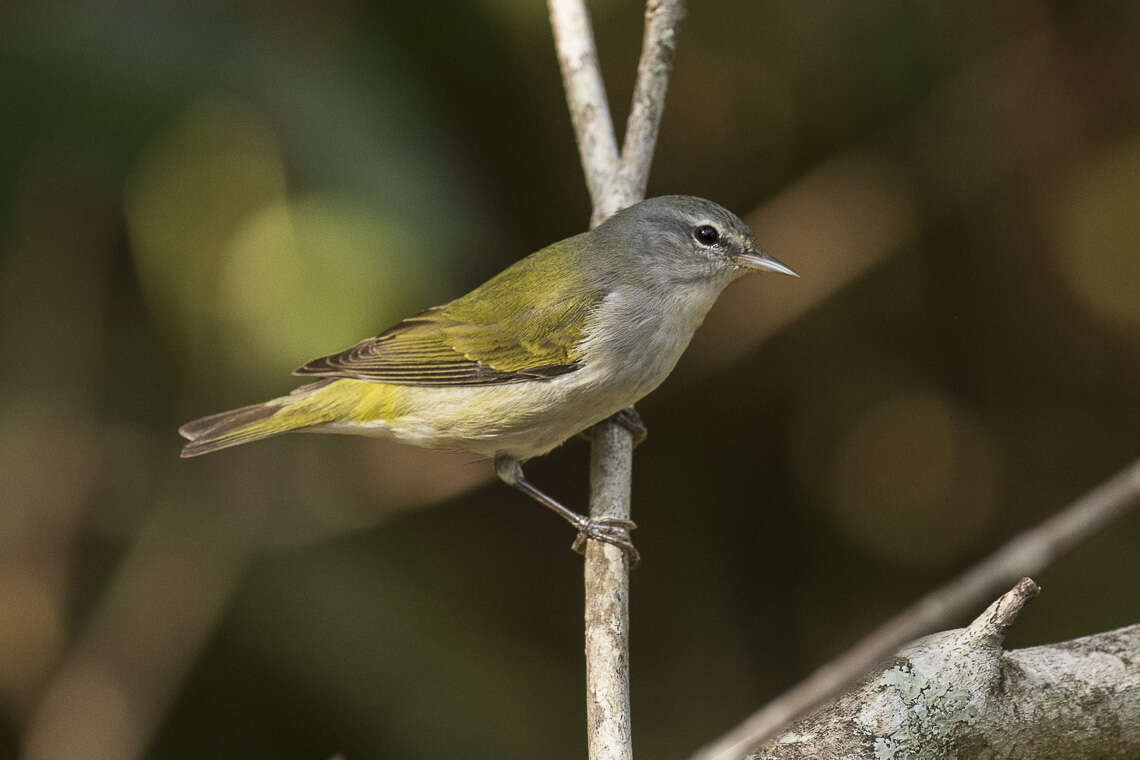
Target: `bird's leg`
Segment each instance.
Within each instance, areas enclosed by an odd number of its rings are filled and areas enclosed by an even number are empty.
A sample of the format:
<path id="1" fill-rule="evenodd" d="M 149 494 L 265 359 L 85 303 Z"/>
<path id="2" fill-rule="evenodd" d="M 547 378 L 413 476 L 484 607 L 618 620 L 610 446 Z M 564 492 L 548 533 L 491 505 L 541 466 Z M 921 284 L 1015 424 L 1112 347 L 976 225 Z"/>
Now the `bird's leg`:
<path id="1" fill-rule="evenodd" d="M 635 447 L 644 442 L 648 435 L 647 427 L 634 406 L 628 406 L 608 418 L 625 428 L 631 433 Z M 587 441 L 593 442 L 593 431 L 592 427 L 577 434 Z"/>
<path id="2" fill-rule="evenodd" d="M 630 539 L 629 531 L 636 529 L 636 524 L 629 520 L 613 518 L 591 518 L 573 511 L 538 489 L 525 478 L 519 459 L 499 452 L 494 459 L 495 472 L 502 481 L 521 491 L 559 515 L 577 529 L 578 534 L 572 546 L 575 551 L 584 553 L 586 539 L 593 539 L 614 545 L 624 550 L 629 557 L 632 566 L 636 567 L 640 561 L 640 556 Z"/>

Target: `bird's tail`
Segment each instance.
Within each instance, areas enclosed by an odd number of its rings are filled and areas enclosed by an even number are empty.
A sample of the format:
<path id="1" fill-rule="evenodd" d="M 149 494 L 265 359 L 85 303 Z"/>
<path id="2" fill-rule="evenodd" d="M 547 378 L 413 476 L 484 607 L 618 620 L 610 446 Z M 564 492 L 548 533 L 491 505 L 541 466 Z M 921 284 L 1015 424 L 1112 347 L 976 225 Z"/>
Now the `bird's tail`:
<path id="1" fill-rule="evenodd" d="M 219 413 L 186 423 L 179 428 L 180 435 L 189 440 L 180 453 L 183 458 L 193 457 L 230 447 L 294 431 L 302 430 L 335 420 L 339 415 L 338 403 L 328 403 L 329 399 L 322 399 L 318 392 L 337 381 L 327 378 L 298 388 L 289 395 L 261 403 Z"/>

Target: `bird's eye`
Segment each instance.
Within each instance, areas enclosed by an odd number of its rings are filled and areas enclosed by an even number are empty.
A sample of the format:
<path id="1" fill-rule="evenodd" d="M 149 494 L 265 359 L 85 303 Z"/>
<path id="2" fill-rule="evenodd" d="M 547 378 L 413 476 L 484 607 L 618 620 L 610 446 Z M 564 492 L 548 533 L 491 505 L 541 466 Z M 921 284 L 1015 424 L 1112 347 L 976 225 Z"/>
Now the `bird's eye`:
<path id="1" fill-rule="evenodd" d="M 702 225 L 695 228 L 693 234 L 695 239 L 701 244 L 705 246 L 712 246 L 716 244 L 720 237 L 718 231 L 713 226 L 707 225 Z"/>

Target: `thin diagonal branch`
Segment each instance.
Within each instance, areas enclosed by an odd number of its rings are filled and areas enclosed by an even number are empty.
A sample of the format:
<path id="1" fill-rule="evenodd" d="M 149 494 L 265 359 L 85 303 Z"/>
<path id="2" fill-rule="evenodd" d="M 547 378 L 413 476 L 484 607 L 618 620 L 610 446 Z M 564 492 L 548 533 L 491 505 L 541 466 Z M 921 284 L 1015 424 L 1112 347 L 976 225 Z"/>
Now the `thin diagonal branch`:
<path id="1" fill-rule="evenodd" d="M 646 27 L 629 118 L 627 122 L 617 175 L 604 201 L 607 206 L 603 210 L 607 216 L 644 197 L 650 168 L 655 148 L 677 41 L 679 26 L 685 12 L 684 4 L 675 0 L 648 0 L 646 7 Z"/>
<path id="2" fill-rule="evenodd" d="M 843 690 L 904 644 L 926 633 L 941 628 L 1017 578 L 1037 574 L 1073 547 L 1124 514 L 1140 500 L 1140 459 L 1124 470 L 1037 526 L 1019 535 L 953 581 L 930 593 L 863 639 L 841 656 L 821 667 L 796 686 L 755 713 L 726 735 L 693 756 L 693 760 L 737 760 L 775 735 L 780 729 Z"/>
<path id="3" fill-rule="evenodd" d="M 684 0 L 648 0 L 646 10 L 646 25 L 625 146 L 619 158 L 585 0 L 548 0 L 558 59 L 593 208 L 591 227 L 643 198 L 658 131 L 680 21 L 683 15 Z M 587 718 L 590 760 L 629 760 L 632 756 L 628 667 L 629 661 L 629 557 L 612 545 L 592 541 L 587 544 L 585 563 L 585 629 L 587 672 Z M 630 433 L 610 420 L 595 426 L 591 457 L 591 516 L 629 520 L 633 441 Z"/>

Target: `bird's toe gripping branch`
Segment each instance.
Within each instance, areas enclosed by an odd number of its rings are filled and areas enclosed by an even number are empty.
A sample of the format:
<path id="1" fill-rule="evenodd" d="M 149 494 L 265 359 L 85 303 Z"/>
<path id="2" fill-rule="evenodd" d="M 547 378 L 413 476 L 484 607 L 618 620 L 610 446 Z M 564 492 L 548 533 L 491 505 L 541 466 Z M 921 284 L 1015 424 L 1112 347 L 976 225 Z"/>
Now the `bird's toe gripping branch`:
<path id="1" fill-rule="evenodd" d="M 629 406 L 616 413 L 612 418 L 617 423 L 626 428 L 631 434 L 633 438 L 633 443 L 635 447 L 644 442 L 648 436 L 648 428 L 634 406 Z"/>
<path id="2" fill-rule="evenodd" d="M 629 406 L 612 415 L 609 419 L 627 429 L 632 434 L 633 444 L 636 448 L 648 438 L 648 428 L 634 406 Z M 585 440 L 591 442 L 593 441 L 593 427 L 581 431 L 578 435 Z"/>
<path id="3" fill-rule="evenodd" d="M 591 539 L 611 544 L 625 551 L 629 558 L 631 567 L 636 568 L 640 563 L 640 554 L 631 541 L 630 532 L 638 527 L 633 521 L 615 518 L 599 518 L 595 519 L 585 518 L 584 523 L 579 526 L 579 531 L 572 545 L 572 550 L 584 555 L 587 541 Z"/>

